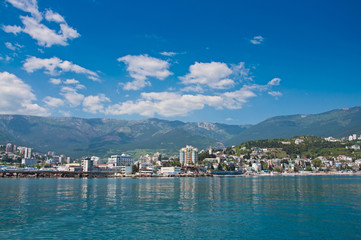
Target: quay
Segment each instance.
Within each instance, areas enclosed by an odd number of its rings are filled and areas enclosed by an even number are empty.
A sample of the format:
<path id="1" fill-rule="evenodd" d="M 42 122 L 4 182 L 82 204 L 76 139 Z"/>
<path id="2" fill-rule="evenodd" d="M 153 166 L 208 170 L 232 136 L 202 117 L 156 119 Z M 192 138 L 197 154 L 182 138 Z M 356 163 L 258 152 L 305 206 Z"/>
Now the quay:
<path id="1" fill-rule="evenodd" d="M 110 172 L 102 171 L 98 172 L 68 171 L 53 171 L 31 170 L 13 170 L 11 171 L 0 171 L 0 178 L 116 178 L 123 177 L 140 178 L 159 177 L 163 178 L 166 177 L 212 177 L 212 174 L 180 174 L 160 175 L 140 174 L 142 175 L 127 174 L 123 174 L 119 172 L 109 171 Z"/>

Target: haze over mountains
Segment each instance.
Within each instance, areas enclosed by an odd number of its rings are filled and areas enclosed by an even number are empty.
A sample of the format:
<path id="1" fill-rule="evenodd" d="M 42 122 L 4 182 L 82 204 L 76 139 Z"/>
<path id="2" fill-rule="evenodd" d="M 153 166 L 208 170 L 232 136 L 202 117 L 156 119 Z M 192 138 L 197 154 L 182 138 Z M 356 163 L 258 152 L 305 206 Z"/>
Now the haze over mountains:
<path id="1" fill-rule="evenodd" d="M 354 133 L 361 134 L 361 107 L 353 107 L 355 108 L 335 110 L 319 114 L 280 116 L 271 118 L 254 125 L 230 125 L 204 122 L 192 123 L 186 123 L 179 121 L 171 121 L 156 119 L 150 119 L 131 121 L 116 119 L 91 119 L 56 117 L 39 117 L 19 115 L 0 115 L 0 143 L 5 143 L 12 140 L 18 145 L 23 145 L 31 147 L 40 152 L 54 151 L 59 154 L 64 154 L 76 157 L 87 155 L 95 155 L 102 156 L 125 152 L 141 153 L 159 151 L 170 154 L 177 153 L 179 149 L 187 144 L 195 146 L 200 149 L 210 147 L 221 147 L 235 145 L 251 140 L 290 137 L 301 135 L 310 135 L 324 137 L 332 136 L 337 137 L 347 136 Z"/>

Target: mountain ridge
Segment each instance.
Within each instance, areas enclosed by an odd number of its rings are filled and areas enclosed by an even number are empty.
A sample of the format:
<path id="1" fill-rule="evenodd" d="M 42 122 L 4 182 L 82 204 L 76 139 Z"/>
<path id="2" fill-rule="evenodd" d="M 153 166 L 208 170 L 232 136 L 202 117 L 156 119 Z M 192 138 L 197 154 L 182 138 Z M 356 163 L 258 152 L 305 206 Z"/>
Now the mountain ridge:
<path id="1" fill-rule="evenodd" d="M 209 147 L 221 147 L 235 145 L 251 140 L 291 137 L 299 135 L 310 135 L 324 137 L 332 136 L 340 137 L 355 133 L 361 134 L 361 106 L 345 109 L 337 109 L 318 114 L 302 114 L 279 116 L 272 117 L 254 125 L 230 125 L 222 123 L 202 122 L 184 122 L 176 120 L 172 121 L 154 118 L 138 120 L 130 120 L 106 118 L 51 117 L 43 117 L 23 115 L 0 114 L 0 142 L 13 141 L 18 145 L 23 145 L 31 147 L 40 152 L 54 151 L 58 153 L 78 157 L 89 154 L 104 156 L 124 152 L 138 152 L 143 149 L 158 151 L 168 154 L 176 154 L 181 147 L 188 145 L 193 145 L 201 149 Z"/>

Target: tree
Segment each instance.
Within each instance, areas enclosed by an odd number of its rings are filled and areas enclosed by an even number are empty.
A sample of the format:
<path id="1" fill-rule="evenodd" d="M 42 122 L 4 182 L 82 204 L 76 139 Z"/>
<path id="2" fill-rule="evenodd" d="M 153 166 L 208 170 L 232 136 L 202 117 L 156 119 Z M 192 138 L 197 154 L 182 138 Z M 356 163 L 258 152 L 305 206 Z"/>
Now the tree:
<path id="1" fill-rule="evenodd" d="M 321 160 L 317 158 L 318 159 L 314 159 L 312 162 L 313 166 L 319 168 L 321 166 L 322 162 Z"/>
<path id="2" fill-rule="evenodd" d="M 139 171 L 139 167 L 137 165 L 133 165 L 132 168 L 132 174 L 134 174 L 138 172 Z"/>
<path id="3" fill-rule="evenodd" d="M 312 167 L 309 165 L 307 165 L 305 171 L 312 171 Z"/>

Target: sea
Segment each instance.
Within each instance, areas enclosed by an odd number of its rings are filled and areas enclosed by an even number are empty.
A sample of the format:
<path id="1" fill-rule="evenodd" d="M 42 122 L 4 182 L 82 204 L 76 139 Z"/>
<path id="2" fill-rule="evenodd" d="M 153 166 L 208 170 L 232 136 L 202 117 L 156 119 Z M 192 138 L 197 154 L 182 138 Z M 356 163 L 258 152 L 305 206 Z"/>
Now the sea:
<path id="1" fill-rule="evenodd" d="M 49 178 L 37 179 L 30 178 L 10 179 L 0 178 L 0 239 L 351 239 L 361 239 L 361 176 L 308 176 L 244 177 L 220 176 L 218 177 L 186 178 L 128 178 L 58 179 Z"/>

